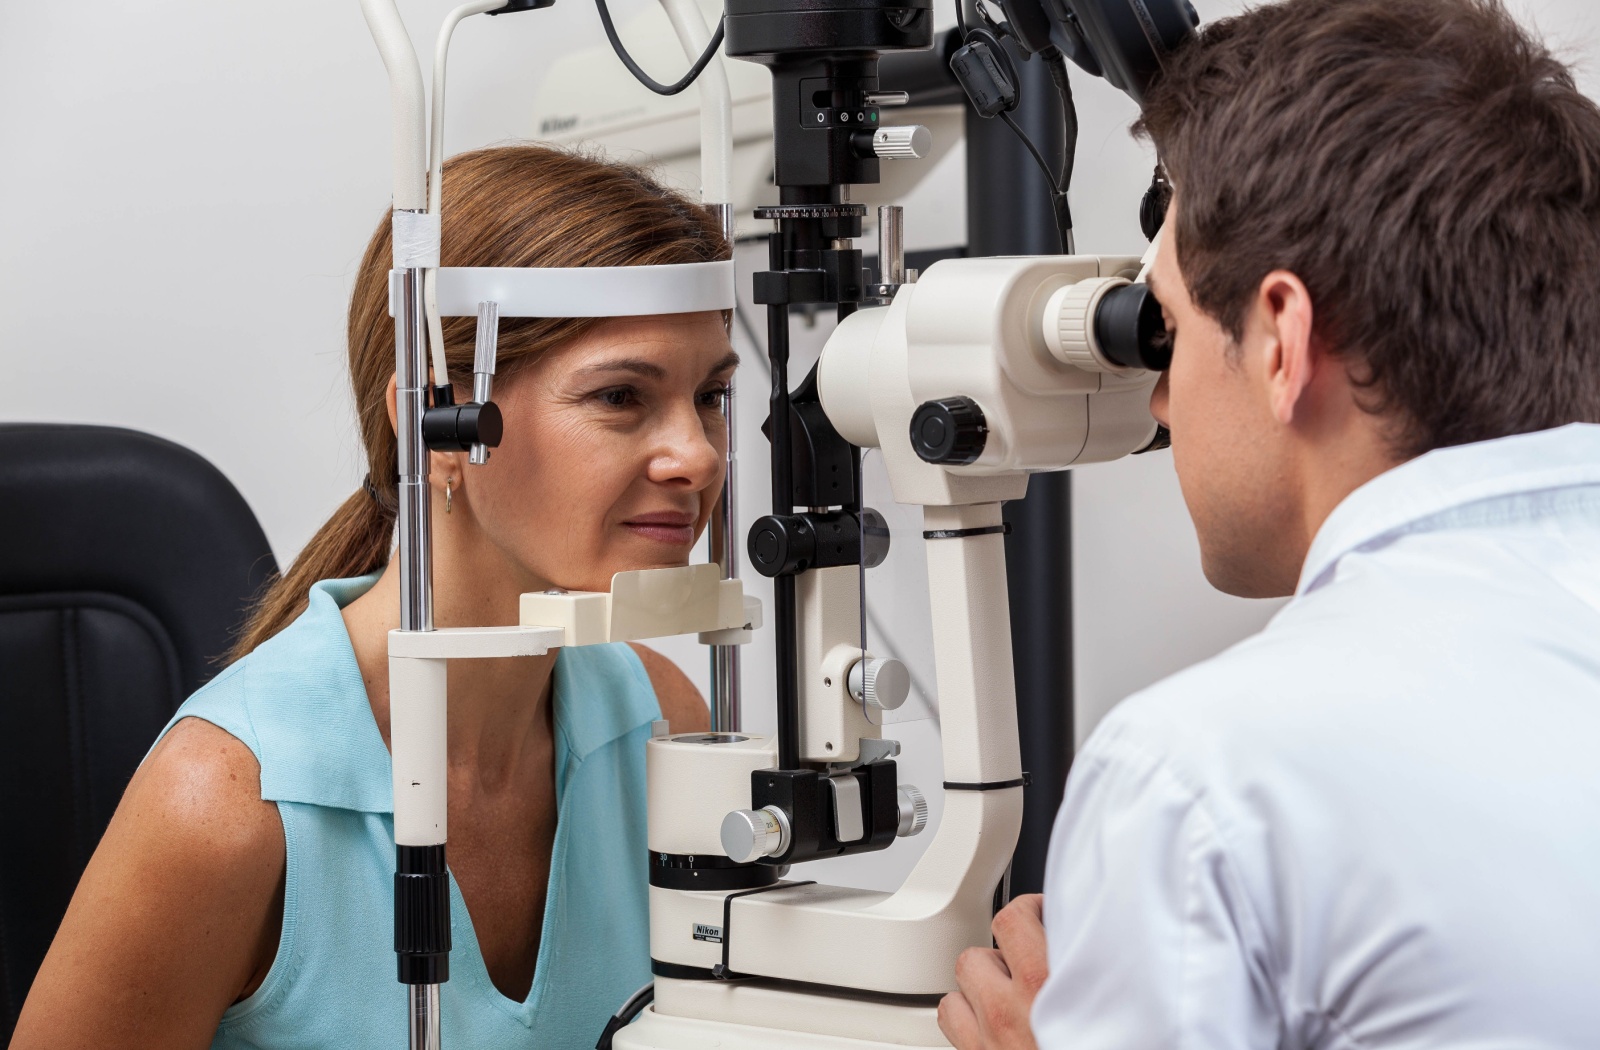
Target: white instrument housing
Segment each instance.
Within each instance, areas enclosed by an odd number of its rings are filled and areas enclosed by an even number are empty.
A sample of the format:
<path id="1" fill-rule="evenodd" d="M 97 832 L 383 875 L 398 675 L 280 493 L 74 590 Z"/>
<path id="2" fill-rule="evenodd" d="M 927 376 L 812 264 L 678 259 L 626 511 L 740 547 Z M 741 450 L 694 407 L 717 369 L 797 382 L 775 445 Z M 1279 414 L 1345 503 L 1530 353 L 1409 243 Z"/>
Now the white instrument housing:
<path id="1" fill-rule="evenodd" d="M 915 284 L 901 286 L 890 306 L 858 310 L 841 323 L 824 348 L 818 375 L 821 397 L 831 423 L 853 444 L 882 449 L 897 502 L 927 505 L 968 503 L 1007 498 L 1007 476 L 1116 459 L 1147 446 L 1158 429 L 1148 407 L 1158 373 L 1101 365 L 1082 368 L 1057 357 L 1046 332 L 1059 340 L 1061 290 L 1080 282 L 1137 275 L 1140 261 L 1133 257 L 1031 256 L 945 260 L 931 265 Z M 970 398 L 981 407 L 989 430 L 983 454 L 971 465 L 947 466 L 924 463 L 912 449 L 909 434 L 911 416 L 922 403 L 954 395 Z"/>

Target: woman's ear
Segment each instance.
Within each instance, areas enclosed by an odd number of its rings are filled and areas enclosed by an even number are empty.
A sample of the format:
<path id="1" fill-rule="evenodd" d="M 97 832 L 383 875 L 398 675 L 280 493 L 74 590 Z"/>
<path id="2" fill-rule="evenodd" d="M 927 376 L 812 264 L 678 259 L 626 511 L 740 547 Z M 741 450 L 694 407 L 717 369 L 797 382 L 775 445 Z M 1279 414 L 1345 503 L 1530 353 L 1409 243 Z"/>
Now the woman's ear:
<path id="1" fill-rule="evenodd" d="M 458 451 L 443 452 L 429 450 L 429 467 L 430 487 L 443 497 L 446 481 L 450 481 L 453 494 L 459 494 L 463 489 L 468 457 L 467 453 Z M 391 375 L 385 391 L 385 403 L 391 429 L 397 433 L 398 410 L 397 405 L 397 379 Z"/>

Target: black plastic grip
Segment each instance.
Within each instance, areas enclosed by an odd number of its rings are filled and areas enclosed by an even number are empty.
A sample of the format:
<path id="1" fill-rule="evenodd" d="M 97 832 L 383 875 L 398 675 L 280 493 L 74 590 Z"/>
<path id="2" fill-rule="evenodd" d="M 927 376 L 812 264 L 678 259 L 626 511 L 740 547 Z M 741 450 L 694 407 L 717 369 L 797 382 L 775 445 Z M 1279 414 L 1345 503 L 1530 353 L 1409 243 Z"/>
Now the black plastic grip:
<path id="1" fill-rule="evenodd" d="M 452 948 L 449 882 L 444 844 L 429 846 L 397 846 L 397 861 L 394 879 L 394 948 L 397 954 L 398 981 L 407 985 L 441 984 L 449 979 L 449 954 Z"/>

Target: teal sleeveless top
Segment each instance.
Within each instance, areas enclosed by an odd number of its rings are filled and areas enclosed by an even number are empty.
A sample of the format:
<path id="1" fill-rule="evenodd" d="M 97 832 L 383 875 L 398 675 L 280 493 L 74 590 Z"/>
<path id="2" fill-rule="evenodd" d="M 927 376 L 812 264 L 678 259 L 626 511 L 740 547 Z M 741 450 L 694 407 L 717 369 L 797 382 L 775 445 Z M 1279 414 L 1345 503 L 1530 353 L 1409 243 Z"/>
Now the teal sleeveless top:
<path id="1" fill-rule="evenodd" d="M 172 719 L 195 717 L 213 723 L 247 745 L 260 763 L 262 799 L 277 803 L 287 847 L 284 917 L 277 955 L 260 989 L 225 1012 L 212 1045 L 215 1050 L 318 1048 L 392 1050 L 407 1045 L 406 991 L 396 980 L 392 935 L 393 826 L 390 756 L 376 725 L 340 610 L 373 584 L 374 576 L 318 583 L 301 617 L 191 697 Z M 629 645 L 616 644 L 559 650 L 552 687 L 558 819 L 534 980 L 526 1002 L 508 1000 L 491 982 L 459 887 L 451 880 L 453 948 L 449 981 L 442 987 L 443 1043 L 458 1050 L 590 1050 L 613 1012 L 651 977 L 648 944 L 645 744 L 661 712 L 649 677 Z"/>

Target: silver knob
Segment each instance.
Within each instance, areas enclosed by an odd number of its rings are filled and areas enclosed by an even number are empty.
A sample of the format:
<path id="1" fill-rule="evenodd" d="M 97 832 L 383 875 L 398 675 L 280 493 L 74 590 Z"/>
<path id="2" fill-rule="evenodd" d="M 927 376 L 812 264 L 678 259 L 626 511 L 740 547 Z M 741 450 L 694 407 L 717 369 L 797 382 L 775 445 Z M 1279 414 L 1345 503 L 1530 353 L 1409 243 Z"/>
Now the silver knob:
<path id="1" fill-rule="evenodd" d="M 478 303 L 477 325 L 474 358 L 473 401 L 480 404 L 488 403 L 492 398 L 493 382 L 496 370 L 498 330 L 498 304 L 492 300 Z M 490 452 L 489 447 L 481 443 L 474 443 L 470 450 L 469 463 L 473 465 L 483 465 L 489 460 Z"/>
<path id="2" fill-rule="evenodd" d="M 720 840 L 725 853 L 732 860 L 739 863 L 751 863 L 764 856 L 777 856 L 787 849 L 790 835 L 788 821 L 781 809 L 770 806 L 759 810 L 735 810 L 726 815 L 720 828 Z"/>
<path id="3" fill-rule="evenodd" d="M 926 127 L 919 125 L 879 127 L 873 134 L 872 143 L 874 155 L 882 159 L 919 159 L 927 155 L 932 146 L 932 134 Z"/>
<path id="4" fill-rule="evenodd" d="M 928 808 L 926 800 L 918 789 L 910 785 L 901 785 L 897 791 L 899 818 L 896 834 L 900 837 L 909 837 L 918 834 L 926 827 L 928 816 Z"/>
<path id="5" fill-rule="evenodd" d="M 886 107 L 903 106 L 909 104 L 909 93 L 905 91 L 880 91 L 876 92 L 867 92 L 864 97 L 866 104 L 871 106 Z"/>
<path id="6" fill-rule="evenodd" d="M 888 711 L 898 709 L 908 697 L 911 683 L 908 670 L 900 661 L 890 658 L 867 658 L 856 662 L 850 669 L 847 685 L 851 694 L 857 701 L 875 709 Z"/>

